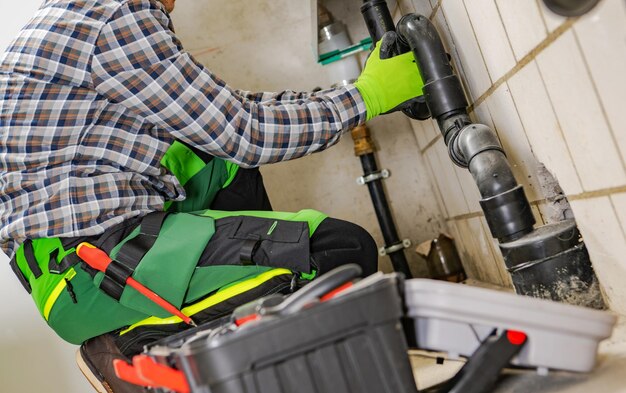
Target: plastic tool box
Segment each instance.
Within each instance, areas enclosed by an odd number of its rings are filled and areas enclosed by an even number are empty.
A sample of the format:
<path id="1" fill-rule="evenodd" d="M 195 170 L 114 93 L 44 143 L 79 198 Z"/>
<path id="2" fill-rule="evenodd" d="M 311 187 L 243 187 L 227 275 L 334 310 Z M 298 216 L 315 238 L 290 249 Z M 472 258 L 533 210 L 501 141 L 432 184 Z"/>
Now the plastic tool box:
<path id="1" fill-rule="evenodd" d="M 512 361 L 514 365 L 535 368 L 555 369 L 588 373 L 594 366 L 599 342 L 610 336 L 617 317 L 609 313 L 545 300 L 526 297 L 500 291 L 424 279 L 406 280 L 405 297 L 409 317 L 414 318 L 417 344 L 419 348 L 467 356 L 471 356 L 496 329 L 511 329 L 524 332 L 528 338 L 526 344 Z"/>
<path id="2" fill-rule="evenodd" d="M 353 283 L 352 279 L 359 274 L 348 267 L 322 277 L 286 299 L 276 296 L 262 299 L 235 312 L 230 323 L 216 329 L 199 331 L 191 337 L 188 333 L 159 343 L 145 352 L 154 362 L 184 375 L 188 385 L 178 391 L 201 393 L 418 393 L 407 352 L 408 348 L 400 321 L 403 311 L 400 289 L 402 278 L 396 274 L 386 275 L 381 274 Z"/>

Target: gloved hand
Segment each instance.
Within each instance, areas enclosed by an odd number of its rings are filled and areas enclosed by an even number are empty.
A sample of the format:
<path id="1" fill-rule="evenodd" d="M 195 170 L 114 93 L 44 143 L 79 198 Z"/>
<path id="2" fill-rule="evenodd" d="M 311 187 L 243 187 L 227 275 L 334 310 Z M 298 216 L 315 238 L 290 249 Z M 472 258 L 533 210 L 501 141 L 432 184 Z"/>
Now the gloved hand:
<path id="1" fill-rule="evenodd" d="M 384 113 L 400 108 L 401 105 L 414 98 L 422 95 L 423 83 L 414 60 L 413 54 L 409 52 L 393 57 L 385 59 L 381 58 L 381 47 L 384 43 L 386 49 L 396 42 L 395 32 L 388 32 L 376 45 L 374 50 L 368 59 L 361 75 L 355 83 L 355 85 L 363 97 L 367 108 L 367 120 Z"/>
<path id="2" fill-rule="evenodd" d="M 400 110 L 407 116 L 416 120 L 425 120 L 431 117 L 430 111 L 426 103 L 425 96 L 421 95 L 403 103 L 386 113 L 390 113 Z M 382 59 L 386 59 L 394 57 L 410 51 L 409 47 L 402 44 L 398 38 L 397 33 L 392 30 L 384 35 L 381 41 L 380 58 Z"/>

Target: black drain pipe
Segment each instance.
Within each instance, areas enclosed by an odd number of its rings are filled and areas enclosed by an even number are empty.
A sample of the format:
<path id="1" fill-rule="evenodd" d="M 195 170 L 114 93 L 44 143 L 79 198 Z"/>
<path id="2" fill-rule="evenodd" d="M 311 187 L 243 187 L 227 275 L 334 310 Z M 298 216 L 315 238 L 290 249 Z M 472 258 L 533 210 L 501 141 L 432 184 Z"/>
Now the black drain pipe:
<path id="1" fill-rule="evenodd" d="M 408 264 L 404 250 L 411 245 L 409 240 L 400 240 L 387 199 L 382 180 L 389 176 L 389 172 L 385 170 L 379 170 L 376 160 L 374 144 L 371 139 L 369 131 L 366 126 L 359 126 L 352 130 L 352 137 L 354 141 L 355 149 L 355 153 L 359 158 L 361 162 L 364 174 L 357 182 L 361 185 L 367 184 L 369 192 L 384 240 L 385 245 L 378 251 L 381 256 L 389 256 L 391 260 L 394 271 L 403 273 L 407 279 L 413 277 Z"/>
<path id="2" fill-rule="evenodd" d="M 410 14 L 401 18 L 396 30 L 400 39 L 413 53 L 420 73 L 425 84 L 423 90 L 426 103 L 432 115 L 437 121 L 452 160 L 458 166 L 469 169 L 478 186 L 482 198 L 480 203 L 492 234 L 500 242 L 500 246 L 517 292 L 524 295 L 544 298 L 597 308 L 604 307 L 599 287 L 586 250 L 574 222 L 570 221 L 534 228 L 535 221 L 530 204 L 521 185 L 517 183 L 508 160 L 496 134 L 485 125 L 472 123 L 467 112 L 468 104 L 460 81 L 454 72 L 437 30 L 426 16 Z M 387 4 L 382 0 L 365 1 L 362 9 L 375 8 L 379 11 Z M 373 23 L 371 15 L 364 12 L 367 24 Z"/>

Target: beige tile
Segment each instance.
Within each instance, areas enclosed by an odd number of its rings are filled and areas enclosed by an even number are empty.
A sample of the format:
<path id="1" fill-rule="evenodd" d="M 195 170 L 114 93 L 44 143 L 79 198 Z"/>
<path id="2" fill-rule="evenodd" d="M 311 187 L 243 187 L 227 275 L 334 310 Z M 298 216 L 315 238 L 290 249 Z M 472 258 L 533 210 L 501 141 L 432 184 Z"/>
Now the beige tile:
<path id="1" fill-rule="evenodd" d="M 492 81 L 497 81 L 516 65 L 516 61 L 496 5 L 494 0 L 464 0 L 471 24 L 476 35 L 481 51 Z"/>
<path id="2" fill-rule="evenodd" d="M 529 1 L 535 1 L 539 6 L 542 17 L 549 32 L 553 31 L 563 24 L 567 19 L 567 18 L 554 13 L 548 9 L 545 5 L 543 0 L 526 0 Z"/>
<path id="3" fill-rule="evenodd" d="M 413 4 L 413 10 L 410 12 L 414 12 L 425 16 L 428 17 L 431 15 L 433 8 L 432 4 L 428 1 L 422 0 L 410 0 Z"/>
<path id="4" fill-rule="evenodd" d="M 611 200 L 621 225 L 621 226 L 626 238 L 626 193 L 622 193 L 616 194 L 611 195 Z"/>
<path id="5" fill-rule="evenodd" d="M 531 201 L 543 199 L 538 182 L 537 174 L 538 162 L 531 149 L 523 126 L 516 109 L 507 84 L 505 83 L 498 88 L 486 101 L 496 129 L 517 180 L 519 184 L 523 185 L 527 196 Z"/>
<path id="6" fill-rule="evenodd" d="M 463 194 L 468 205 L 470 213 L 478 212 L 482 212 L 482 209 L 480 205 L 481 196 L 475 181 L 468 169 L 457 167 L 459 166 L 453 165 L 458 179 L 461 186 L 461 190 L 460 190 Z"/>
<path id="7" fill-rule="evenodd" d="M 482 226 L 481 219 L 477 217 L 467 220 L 467 224 L 472 234 L 473 240 L 476 246 L 475 251 L 477 252 L 475 261 L 483 271 L 486 278 L 485 281 L 496 285 L 504 285 L 504 279 L 497 265 L 496 259 L 492 251 L 492 237 L 486 233 Z"/>
<path id="8" fill-rule="evenodd" d="M 427 145 L 428 144 L 428 140 L 426 135 L 426 131 L 424 128 L 424 122 L 419 121 L 411 120 L 411 126 L 412 128 L 419 146 L 420 150 L 424 149 Z"/>
<path id="9" fill-rule="evenodd" d="M 547 31 L 545 25 L 542 19 L 540 11 L 536 2 L 531 0 L 496 0 L 497 5 L 505 28 L 513 50 L 518 61 L 525 56 L 543 40 L 547 37 Z"/>
<path id="10" fill-rule="evenodd" d="M 424 155 L 424 159 L 427 168 L 432 180 L 436 200 L 440 210 L 446 219 L 447 218 L 451 217 L 443 200 L 443 193 L 442 188 L 440 184 L 439 177 L 441 164 L 440 163 L 436 152 L 434 148 L 430 148 Z"/>
<path id="11" fill-rule="evenodd" d="M 477 99 L 490 87 L 492 83 L 479 46 L 463 2 L 458 0 L 454 1 L 442 1 L 442 8 L 448 23 L 453 28 L 451 33 L 463 68 L 467 75 L 466 79 L 471 93 L 472 100 Z"/>
<path id="12" fill-rule="evenodd" d="M 532 205 L 531 208 L 535 219 L 537 224 L 535 225 L 540 226 L 541 226 L 545 224 L 541 211 L 540 207 L 537 205 Z"/>
<path id="13" fill-rule="evenodd" d="M 419 145 L 420 150 L 424 149 L 435 140 L 439 136 L 439 132 L 437 127 L 433 120 L 428 119 L 423 121 L 411 120 L 410 121 Z"/>
<path id="14" fill-rule="evenodd" d="M 469 277 L 485 282 L 493 282 L 493 277 L 489 273 L 480 257 L 480 251 L 479 251 L 475 240 L 476 234 L 472 229 L 467 220 L 456 220 L 455 222 L 458 233 L 457 247 L 459 247 L 465 255 L 464 261 L 464 267 Z"/>
<path id="15" fill-rule="evenodd" d="M 620 149 L 622 157 L 626 160 L 626 111 L 624 107 L 626 101 L 626 1 L 620 0 L 607 0 L 602 2 L 590 13 L 575 24 L 574 29 L 590 71 L 614 135 Z"/>
<path id="16" fill-rule="evenodd" d="M 577 194 L 582 192 L 582 187 L 567 145 L 564 140 L 560 125 L 554 111 L 535 62 L 533 61 L 511 78 L 508 83 L 517 109 L 533 152 L 539 161 L 543 163 L 551 173 L 555 175 L 564 191 L 568 194 Z"/>
<path id="17" fill-rule="evenodd" d="M 514 288 L 512 280 L 510 275 L 507 270 L 505 262 L 502 254 L 500 250 L 498 240 L 493 237 L 490 230 L 486 220 L 484 217 L 480 217 L 481 224 L 486 237 L 490 240 L 489 244 L 493 255 L 496 267 L 498 270 L 501 277 L 501 285 L 507 288 Z"/>
<path id="18" fill-rule="evenodd" d="M 604 116 L 584 61 L 572 32 L 568 31 L 537 57 L 537 62 L 574 161 L 584 190 L 589 191 L 619 186 L 626 184 L 626 173 Z"/>
<path id="19" fill-rule="evenodd" d="M 466 214 L 470 211 L 468 206 L 452 163 L 448 156 L 447 149 L 444 143 L 437 143 L 433 148 L 434 153 L 431 163 L 432 167 L 435 172 L 435 178 L 443 197 L 443 201 L 446 207 L 449 217 L 453 217 Z M 436 156 L 437 162 L 433 162 Z"/>
<path id="20" fill-rule="evenodd" d="M 486 125 L 491 129 L 495 131 L 495 127 L 488 107 L 483 101 L 479 106 L 474 108 L 474 110 L 471 115 L 472 119 L 478 123 Z"/>
<path id="21" fill-rule="evenodd" d="M 474 245 L 472 241 L 462 234 L 461 230 L 459 228 L 459 222 L 462 220 L 449 220 L 447 226 L 450 231 L 449 235 L 454 239 L 455 245 L 460 255 L 463 267 L 469 278 L 481 280 L 481 275 L 479 270 L 474 262 L 472 254 Z"/>
<path id="22" fill-rule="evenodd" d="M 449 27 L 448 21 L 444 13 L 440 7 L 436 13 L 432 22 L 439 34 L 444 45 L 444 49 L 449 53 L 452 59 L 451 63 L 455 72 L 459 77 L 467 95 L 470 96 L 470 90 L 463 64 L 455 42 Z"/>
<path id="23" fill-rule="evenodd" d="M 626 243 L 618 220 L 609 197 L 571 201 L 578 224 L 591 257 L 595 270 L 612 309 L 626 315 L 626 287 L 623 282 L 626 275 Z"/>

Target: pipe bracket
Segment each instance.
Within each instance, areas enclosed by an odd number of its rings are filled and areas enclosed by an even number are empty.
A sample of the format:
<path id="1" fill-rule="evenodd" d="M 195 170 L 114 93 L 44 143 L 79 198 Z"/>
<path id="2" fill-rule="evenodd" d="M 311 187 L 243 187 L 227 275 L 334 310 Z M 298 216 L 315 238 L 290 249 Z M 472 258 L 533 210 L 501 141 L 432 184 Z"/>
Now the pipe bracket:
<path id="1" fill-rule="evenodd" d="M 385 256 L 408 248 L 411 247 L 412 243 L 410 239 L 405 239 L 401 242 L 393 245 L 389 247 L 381 247 L 379 250 L 379 255 L 381 256 Z"/>
<path id="2" fill-rule="evenodd" d="M 371 182 L 382 179 L 386 179 L 390 177 L 391 175 L 390 171 L 386 169 L 383 169 L 383 170 L 376 172 L 370 174 L 366 176 L 359 177 L 356 181 L 358 185 L 364 185 Z"/>

